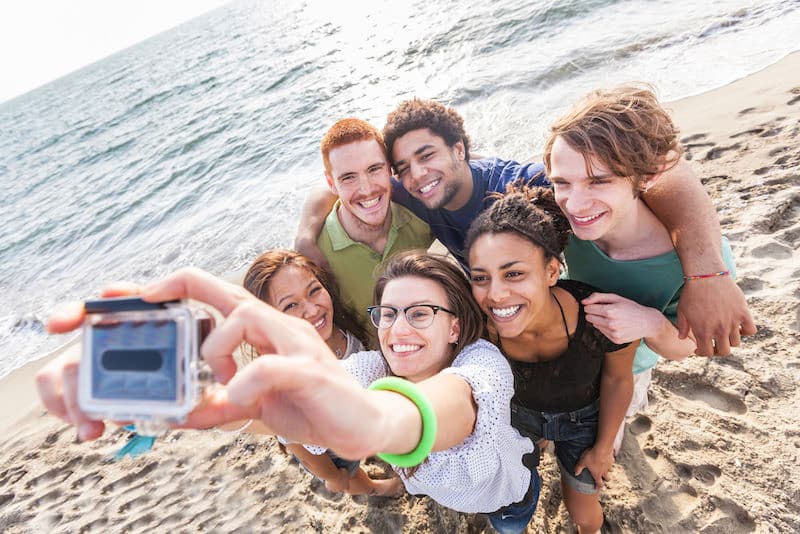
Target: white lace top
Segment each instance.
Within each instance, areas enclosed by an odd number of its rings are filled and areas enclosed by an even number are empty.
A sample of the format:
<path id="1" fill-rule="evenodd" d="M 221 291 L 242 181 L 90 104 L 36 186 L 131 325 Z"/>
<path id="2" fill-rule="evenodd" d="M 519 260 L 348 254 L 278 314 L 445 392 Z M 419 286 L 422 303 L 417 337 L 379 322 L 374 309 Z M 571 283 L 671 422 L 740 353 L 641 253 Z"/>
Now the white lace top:
<path id="1" fill-rule="evenodd" d="M 487 341 L 480 340 L 463 349 L 451 366 L 441 372 L 459 375 L 470 385 L 478 408 L 474 432 L 460 444 L 444 451 L 433 452 L 411 477 L 406 477 L 401 470 L 397 471 L 409 493 L 427 495 L 446 507 L 465 513 L 489 513 L 522 499 L 527 491 L 531 474 L 522 462 L 522 455 L 534 451 L 531 440 L 523 437 L 511 426 L 510 401 L 514 393 L 513 377 L 509 364 L 497 348 Z M 389 374 L 384 360 L 378 351 L 357 352 L 341 363 L 365 388 L 374 381 Z"/>

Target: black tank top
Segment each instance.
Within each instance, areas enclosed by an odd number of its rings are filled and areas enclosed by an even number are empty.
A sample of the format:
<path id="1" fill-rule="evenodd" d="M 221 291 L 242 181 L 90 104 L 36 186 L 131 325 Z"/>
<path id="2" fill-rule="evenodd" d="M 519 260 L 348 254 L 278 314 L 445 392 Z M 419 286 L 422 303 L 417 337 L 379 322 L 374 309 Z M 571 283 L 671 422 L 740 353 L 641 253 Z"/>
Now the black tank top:
<path id="1" fill-rule="evenodd" d="M 578 302 L 579 308 L 577 325 L 574 334 L 570 337 L 564 312 L 560 302 L 556 301 L 560 309 L 568 341 L 568 347 L 562 354 L 550 360 L 539 362 L 525 362 L 509 359 L 515 381 L 515 395 L 511 402 L 533 410 L 547 412 L 561 412 L 577 410 L 589 404 L 599 398 L 602 367 L 605 354 L 625 348 L 629 343 L 619 345 L 612 342 L 586 320 L 583 306 L 580 301 L 596 291 L 592 286 L 574 280 L 559 280 L 557 285 L 571 294 Z"/>

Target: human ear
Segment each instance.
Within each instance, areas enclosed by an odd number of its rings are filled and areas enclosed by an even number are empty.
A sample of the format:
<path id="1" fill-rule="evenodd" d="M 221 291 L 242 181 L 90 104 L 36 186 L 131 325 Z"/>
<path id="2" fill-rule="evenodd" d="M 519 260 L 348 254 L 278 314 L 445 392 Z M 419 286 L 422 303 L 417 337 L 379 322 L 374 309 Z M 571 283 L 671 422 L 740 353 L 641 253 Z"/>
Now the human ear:
<path id="1" fill-rule="evenodd" d="M 335 186 L 334 180 L 329 172 L 325 172 L 325 176 L 326 182 L 331 193 L 336 196 L 338 197 L 339 195 L 337 190 Z"/>
<path id="2" fill-rule="evenodd" d="M 460 333 L 460 321 L 458 318 L 454 318 L 451 323 L 450 328 L 450 333 L 448 339 L 448 343 L 453 344 L 457 343 L 459 339 Z"/>
<path id="3" fill-rule="evenodd" d="M 465 160 L 465 155 L 466 153 L 463 141 L 460 140 L 454 144 L 452 148 L 456 155 L 458 160 Z"/>
<path id="4" fill-rule="evenodd" d="M 555 286 L 560 276 L 561 272 L 561 265 L 557 257 L 551 257 L 547 262 L 545 266 L 546 277 L 548 282 L 549 286 Z"/>

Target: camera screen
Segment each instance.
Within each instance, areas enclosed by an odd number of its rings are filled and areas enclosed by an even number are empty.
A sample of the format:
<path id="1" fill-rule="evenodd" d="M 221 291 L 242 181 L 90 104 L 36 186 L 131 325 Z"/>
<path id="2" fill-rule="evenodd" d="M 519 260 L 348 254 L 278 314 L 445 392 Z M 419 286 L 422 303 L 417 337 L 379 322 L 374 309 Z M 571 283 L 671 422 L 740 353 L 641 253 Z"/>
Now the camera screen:
<path id="1" fill-rule="evenodd" d="M 118 321 L 95 324 L 92 330 L 92 391 L 95 398 L 113 400 L 117 399 L 134 400 L 172 401 L 177 399 L 178 370 L 177 365 L 177 324 L 171 320 L 159 321 Z"/>

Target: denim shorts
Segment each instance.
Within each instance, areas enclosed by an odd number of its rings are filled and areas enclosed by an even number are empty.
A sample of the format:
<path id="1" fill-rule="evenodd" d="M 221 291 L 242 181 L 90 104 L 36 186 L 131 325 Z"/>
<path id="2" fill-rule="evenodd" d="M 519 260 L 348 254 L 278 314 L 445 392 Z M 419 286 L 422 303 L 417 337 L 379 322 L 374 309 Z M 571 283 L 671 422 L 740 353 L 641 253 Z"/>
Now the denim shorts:
<path id="1" fill-rule="evenodd" d="M 528 490 L 521 501 L 508 505 L 493 513 L 487 514 L 490 523 L 499 534 L 520 534 L 526 531 L 527 526 L 536 511 L 541 488 L 541 480 L 535 468 L 531 469 L 531 477 Z"/>
<path id="2" fill-rule="evenodd" d="M 340 457 L 331 451 L 327 451 L 326 454 L 328 454 L 336 468 L 339 469 L 345 468 L 351 478 L 354 476 L 360 465 L 360 460 L 347 460 Z"/>
<path id="3" fill-rule="evenodd" d="M 512 424 L 523 436 L 530 437 L 535 444 L 542 439 L 553 441 L 560 470 L 564 481 L 577 492 L 585 494 L 593 494 L 598 490 L 590 470 L 584 468 L 578 476 L 574 475 L 576 465 L 584 451 L 592 447 L 596 441 L 599 418 L 599 399 L 586 406 L 571 412 L 541 412 L 522 407 L 511 402 Z M 538 445 L 535 454 L 539 454 Z"/>

